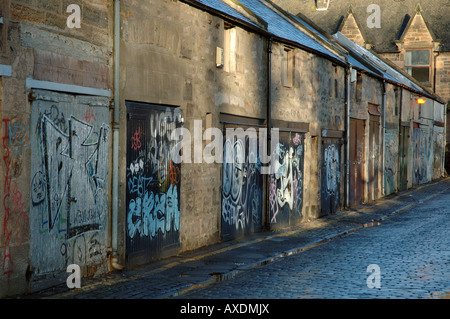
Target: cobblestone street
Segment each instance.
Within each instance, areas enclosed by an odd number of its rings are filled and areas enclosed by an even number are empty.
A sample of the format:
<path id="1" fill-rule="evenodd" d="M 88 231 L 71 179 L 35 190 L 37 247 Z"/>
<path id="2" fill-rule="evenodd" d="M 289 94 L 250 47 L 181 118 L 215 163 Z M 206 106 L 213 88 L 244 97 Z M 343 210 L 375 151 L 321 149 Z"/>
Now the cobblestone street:
<path id="1" fill-rule="evenodd" d="M 17 297 L 31 299 L 160 299 L 172 300 L 215 299 L 312 299 L 448 299 L 450 290 L 450 245 L 449 228 L 450 179 L 447 178 L 348 211 L 341 212 L 304 224 L 300 227 L 277 232 L 263 232 L 240 241 L 225 242 L 202 249 L 141 266 L 93 278 L 82 278 L 81 289 L 69 289 L 64 283 L 49 289 Z M 368 268 L 369 264 L 379 268 L 379 287 L 377 289 L 376 272 Z"/>
<path id="2" fill-rule="evenodd" d="M 411 209 L 396 215 L 382 222 L 377 226 L 367 227 L 300 253 L 238 275 L 234 278 L 182 295 L 182 298 L 356 298 L 400 298 L 404 299 L 437 298 L 449 298 L 450 286 L 450 238 L 449 234 L 450 224 L 450 192 L 447 191 L 441 195 L 420 204 Z M 367 267 L 372 264 L 378 265 L 380 270 L 380 288 L 369 288 L 367 281 L 372 272 L 367 272 Z"/>

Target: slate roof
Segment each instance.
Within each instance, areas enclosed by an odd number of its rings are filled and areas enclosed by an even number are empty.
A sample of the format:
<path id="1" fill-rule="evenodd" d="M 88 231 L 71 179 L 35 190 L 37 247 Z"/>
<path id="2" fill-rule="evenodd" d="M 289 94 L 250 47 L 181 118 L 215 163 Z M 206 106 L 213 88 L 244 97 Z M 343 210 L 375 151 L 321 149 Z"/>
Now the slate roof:
<path id="1" fill-rule="evenodd" d="M 286 18 L 270 8 L 260 0 L 240 0 L 239 3 L 266 23 L 267 23 L 267 31 L 278 38 L 294 42 L 308 48 L 326 55 L 334 59 L 343 61 L 339 57 L 328 49 L 318 41 L 303 32 L 296 27 Z M 256 26 L 256 24 L 252 22 L 247 18 L 237 11 L 229 6 L 223 0 L 196 0 L 195 2 L 201 3 L 203 5 L 224 13 L 238 19 L 243 20 Z M 263 28 L 260 25 L 259 28 Z"/>
<path id="2" fill-rule="evenodd" d="M 234 18 L 244 21 L 254 26 L 259 28 L 260 27 L 242 14 L 225 3 L 223 1 L 219 0 L 197 0 L 195 1 L 190 1 L 192 2 L 196 2 L 215 10 L 216 10 Z"/>
<path id="3" fill-rule="evenodd" d="M 239 5 L 247 14 L 249 14 L 259 22 L 257 24 L 222 0 L 186 0 L 184 1 L 193 4 L 200 4 L 204 7 L 241 21 L 251 26 L 275 37 L 299 44 L 334 59 L 342 62 L 353 67 L 393 82 L 397 83 L 429 97 L 439 100 L 440 99 L 424 88 L 408 75 L 372 52 L 360 46 L 347 38 L 342 34 L 338 32 L 332 36 L 323 29 L 316 25 L 313 21 L 302 15 L 295 16 L 285 11 L 268 1 L 254 0 L 245 0 L 233 1 L 233 5 Z M 298 24 L 309 31 L 302 31 L 294 24 Z M 331 51 L 340 51 L 339 57 Z M 331 50 L 328 48 L 335 48 Z"/>
<path id="4" fill-rule="evenodd" d="M 289 8 L 291 13 L 306 16 L 330 34 L 336 33 L 339 29 L 340 25 L 349 12 L 350 8 L 361 29 L 361 32 L 367 42 L 371 42 L 374 46 L 374 51 L 383 52 L 398 51 L 394 41 L 399 39 L 407 24 L 415 15 L 417 5 L 420 4 L 423 11 L 423 16 L 431 32 L 435 35 L 436 39 L 441 40 L 442 50 L 450 50 L 450 0 L 357 0 L 330 0 L 329 8 L 325 11 L 318 11 L 311 8 L 316 0 L 277 0 L 276 3 L 283 7 Z M 379 4 L 381 11 L 381 28 L 368 28 L 366 21 L 370 13 L 367 13 L 367 7 L 371 4 Z"/>

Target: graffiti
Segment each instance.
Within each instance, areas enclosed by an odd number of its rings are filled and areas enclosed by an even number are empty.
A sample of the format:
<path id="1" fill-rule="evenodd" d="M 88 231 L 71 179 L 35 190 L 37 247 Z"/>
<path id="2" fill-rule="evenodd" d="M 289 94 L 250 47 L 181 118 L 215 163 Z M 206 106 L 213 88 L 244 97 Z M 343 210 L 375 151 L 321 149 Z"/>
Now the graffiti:
<path id="1" fill-rule="evenodd" d="M 132 144 L 131 148 L 136 151 L 136 150 L 140 149 L 142 145 L 141 144 L 141 140 L 142 132 L 140 127 L 139 126 L 137 130 L 136 130 L 131 138 Z"/>
<path id="2" fill-rule="evenodd" d="M 271 175 L 270 178 L 271 182 L 270 183 L 270 188 L 269 201 L 271 216 L 271 223 L 276 222 L 276 220 L 278 213 L 277 192 L 277 181 L 274 175 Z"/>
<path id="3" fill-rule="evenodd" d="M 181 126 L 181 113 L 174 112 L 170 109 L 147 109 L 146 113 L 138 117 L 133 115 L 128 123 L 127 169 L 126 216 L 126 223 L 127 257 L 136 252 L 147 255 L 152 258 L 158 255 L 164 247 L 178 245 L 180 224 L 180 195 L 181 165 L 173 162 L 170 151 L 178 141 L 171 139 L 171 134 L 176 128 Z"/>
<path id="4" fill-rule="evenodd" d="M 297 133 L 296 133 L 293 139 L 293 144 L 296 146 L 300 145 L 301 143 L 300 135 Z"/>
<path id="5" fill-rule="evenodd" d="M 44 177 L 41 171 L 38 171 L 33 177 L 31 184 L 31 193 L 32 203 L 33 205 L 37 205 L 43 202 L 45 198 L 45 193 L 46 195 L 45 185 L 46 185 Z"/>
<path id="6" fill-rule="evenodd" d="M 61 93 L 38 91 L 35 95 L 40 97 L 32 101 L 30 129 L 31 171 L 29 188 L 30 222 L 30 262 L 36 274 L 44 274 L 58 270 L 65 270 L 68 264 L 76 263 L 83 267 L 92 265 L 91 271 L 96 269 L 97 265 L 101 264 L 106 256 L 105 245 L 105 231 L 108 209 L 108 181 L 110 137 L 108 99 L 93 97 L 79 97 Z"/>
<path id="7" fill-rule="evenodd" d="M 414 161 L 414 173 L 413 180 L 415 185 L 425 183 L 427 178 L 427 168 L 428 150 L 429 146 L 426 139 L 427 131 L 417 127 L 414 127 L 413 131 L 414 139 L 413 155 Z"/>
<path id="8" fill-rule="evenodd" d="M 59 128 L 62 132 L 66 132 L 67 128 L 67 125 L 65 117 L 63 112 L 60 112 L 58 106 L 54 104 L 52 104 L 50 108 L 40 113 L 38 118 L 40 119 L 44 116 L 45 116 L 54 123 L 55 126 Z M 38 135 L 41 131 L 41 126 L 42 122 L 38 120 L 36 126 L 36 131 L 35 131 Z"/>
<path id="9" fill-rule="evenodd" d="M 43 152 L 43 176 L 37 178 L 46 182 L 46 194 L 41 194 L 36 198 L 41 199 L 45 196 L 47 200 L 48 221 L 49 231 L 53 229 L 56 223 L 61 217 L 61 211 L 67 211 L 67 234 L 69 238 L 89 230 L 98 230 L 100 226 L 98 214 L 103 214 L 103 190 L 105 186 L 106 174 L 106 168 L 104 164 L 107 160 L 109 128 L 106 124 L 102 125 L 98 133 L 93 133 L 93 126 L 79 120 L 72 116 L 68 119 L 68 132 L 63 132 L 48 116 L 44 115 L 40 119 L 42 131 L 40 135 Z M 80 218 L 80 211 L 86 213 L 88 217 Z M 33 179 L 33 186 L 38 186 L 40 182 Z M 86 181 L 89 187 L 90 191 L 85 191 Z M 83 197 L 78 198 L 76 193 L 82 193 Z M 32 195 L 40 194 L 32 191 Z"/>
<path id="10" fill-rule="evenodd" d="M 303 138 L 297 132 L 292 139 L 288 133 L 286 142 L 279 141 L 275 150 L 278 160 L 274 164 L 274 174 L 271 175 L 271 181 L 269 198 L 270 212 L 270 222 L 274 224 L 280 222 L 280 218 L 285 222 L 289 224 L 294 220 L 302 216 L 301 214 L 303 203 Z"/>
<path id="11" fill-rule="evenodd" d="M 12 155 L 20 155 L 28 146 L 27 142 L 28 138 L 28 125 L 25 125 L 20 122 L 16 121 L 18 122 L 11 123 L 8 128 L 9 132 L 9 140 L 11 152 Z"/>
<path id="12" fill-rule="evenodd" d="M 395 179 L 397 175 L 398 157 L 398 146 L 394 138 L 394 134 L 390 133 L 386 133 L 385 138 L 386 142 L 385 169 L 385 194 L 392 194 L 395 190 Z"/>
<path id="13" fill-rule="evenodd" d="M 341 143 L 339 139 L 323 138 L 323 152 L 321 184 L 321 214 L 326 215 L 334 213 L 339 209 L 340 203 L 340 147 Z"/>
<path id="14" fill-rule="evenodd" d="M 324 164 L 326 168 L 326 176 L 322 177 L 325 178 L 327 187 L 326 189 L 328 193 L 334 195 L 338 194 L 339 190 L 338 188 L 340 176 L 339 157 L 339 152 L 335 145 L 336 144 L 331 144 L 325 149 L 324 154 Z"/>
<path id="15" fill-rule="evenodd" d="M 101 263 L 102 259 L 105 254 L 101 239 L 98 232 L 94 232 L 89 234 L 83 234 L 76 237 L 68 244 L 64 243 L 61 246 L 61 253 L 66 259 L 66 264 L 70 264 L 73 263 L 81 265 L 93 265 Z M 71 252 L 69 257 L 68 252 Z"/>
<path id="16" fill-rule="evenodd" d="M 90 107 L 89 110 L 87 110 L 83 119 L 86 123 L 88 123 L 95 122 L 96 120 L 95 116 L 92 109 Z"/>
<path id="17" fill-rule="evenodd" d="M 436 179 L 440 177 L 442 173 L 442 167 L 444 152 L 444 140 L 445 142 L 444 136 L 443 129 L 441 133 L 437 131 L 434 133 L 433 142 L 433 179 Z"/>
<path id="18" fill-rule="evenodd" d="M 2 232 L 4 245 L 3 249 L 2 274 L 9 277 L 13 272 L 13 258 L 10 245 L 21 246 L 26 238 L 26 232 L 28 224 L 28 214 L 24 206 L 23 195 L 16 182 L 12 180 L 11 167 L 14 163 L 12 157 L 16 155 L 20 155 L 24 149 L 28 147 L 27 141 L 28 131 L 28 126 L 24 125 L 17 121 L 12 123 L 10 119 L 2 119 L 4 129 L 4 133 L 2 138 L 3 154 L 3 161 L 5 169 L 5 177 L 3 191 L 3 198 L 2 202 L 3 208 L 3 227 Z"/>
<path id="19" fill-rule="evenodd" d="M 177 187 L 176 183 L 171 183 L 167 193 L 159 193 L 156 189 L 160 186 L 159 182 L 155 182 L 152 177 L 144 177 L 144 166 L 143 159 L 139 158 L 135 163 L 131 163 L 128 169 L 128 194 L 136 194 L 137 196 L 129 201 L 127 219 L 128 236 L 133 239 L 137 233 L 141 236 L 148 236 L 155 237 L 158 231 L 162 233 L 168 232 L 172 230 L 179 231 L 179 208 Z M 152 188 L 156 190 L 153 193 Z M 179 171 L 179 167 L 176 167 Z"/>
<path id="20" fill-rule="evenodd" d="M 174 165 L 173 161 L 171 160 L 169 164 L 168 176 L 168 180 L 169 178 L 171 184 L 174 185 L 178 184 L 180 181 L 180 168 Z"/>
<path id="21" fill-rule="evenodd" d="M 10 196 L 11 177 L 9 174 L 10 164 L 11 162 L 10 157 L 10 153 L 8 145 L 6 142 L 9 138 L 9 119 L 3 119 L 3 124 L 5 129 L 5 133 L 2 138 L 4 153 L 3 160 L 5 168 L 5 174 L 3 204 L 4 213 L 3 226 L 4 246 L 2 267 L 3 275 L 9 275 L 13 272 L 12 265 L 13 264 L 12 259 L 10 248 L 10 243 L 12 232 L 9 227 L 9 223 L 10 215 L 9 206 L 7 202 Z"/>
<path id="22" fill-rule="evenodd" d="M 247 135 L 245 138 L 237 138 L 233 141 L 229 138 L 225 139 L 224 151 L 224 157 L 229 159 L 224 162 L 223 167 L 222 216 L 222 230 L 224 237 L 230 237 L 232 238 L 255 231 L 262 227 L 262 177 L 261 173 L 257 147 L 256 143 L 252 143 Z"/>

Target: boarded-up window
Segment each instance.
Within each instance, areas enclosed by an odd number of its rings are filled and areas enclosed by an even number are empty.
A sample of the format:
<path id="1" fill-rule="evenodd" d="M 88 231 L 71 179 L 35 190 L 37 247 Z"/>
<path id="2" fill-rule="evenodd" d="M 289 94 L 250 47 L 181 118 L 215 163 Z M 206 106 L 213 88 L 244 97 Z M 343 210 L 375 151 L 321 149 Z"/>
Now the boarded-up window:
<path id="1" fill-rule="evenodd" d="M 315 1 L 316 5 L 316 10 L 319 11 L 325 11 L 327 10 L 329 6 L 330 0 L 317 0 Z"/>
<path id="2" fill-rule="evenodd" d="M 236 29 L 233 25 L 225 24 L 224 29 L 224 67 L 225 72 L 235 72 L 237 67 L 236 55 L 237 53 L 237 34 Z"/>
<path id="3" fill-rule="evenodd" d="M 357 102 L 361 101 L 362 97 L 362 76 L 361 72 L 359 72 L 357 73 L 356 88 L 356 100 Z"/>
<path id="4" fill-rule="evenodd" d="M 284 48 L 283 52 L 282 65 L 282 85 L 286 87 L 292 87 L 294 82 L 294 50 L 289 48 Z"/>

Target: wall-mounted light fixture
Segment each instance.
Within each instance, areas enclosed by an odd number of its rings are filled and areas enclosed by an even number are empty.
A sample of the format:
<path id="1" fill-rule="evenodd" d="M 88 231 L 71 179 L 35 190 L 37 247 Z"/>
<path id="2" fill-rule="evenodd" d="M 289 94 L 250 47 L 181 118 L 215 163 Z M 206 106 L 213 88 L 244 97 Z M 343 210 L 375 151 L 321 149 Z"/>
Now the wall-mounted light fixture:
<path id="1" fill-rule="evenodd" d="M 426 100 L 425 98 L 416 98 L 416 103 L 421 104 L 425 104 Z"/>

